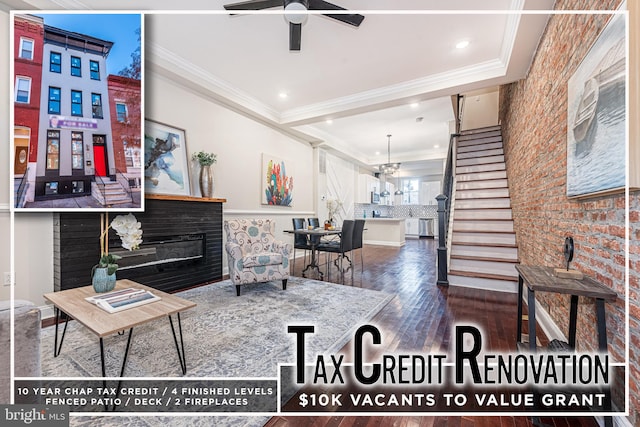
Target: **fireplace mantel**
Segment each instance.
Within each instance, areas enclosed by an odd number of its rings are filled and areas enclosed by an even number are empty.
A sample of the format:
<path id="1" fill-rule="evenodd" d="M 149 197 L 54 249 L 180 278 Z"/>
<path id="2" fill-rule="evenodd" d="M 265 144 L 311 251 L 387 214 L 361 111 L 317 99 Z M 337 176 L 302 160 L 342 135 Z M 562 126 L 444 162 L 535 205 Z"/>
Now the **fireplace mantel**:
<path id="1" fill-rule="evenodd" d="M 223 198 L 211 198 L 190 196 L 178 195 L 151 194 L 146 194 L 144 199 L 151 200 L 162 200 L 185 201 L 189 202 L 222 203 L 226 203 L 227 200 Z"/>

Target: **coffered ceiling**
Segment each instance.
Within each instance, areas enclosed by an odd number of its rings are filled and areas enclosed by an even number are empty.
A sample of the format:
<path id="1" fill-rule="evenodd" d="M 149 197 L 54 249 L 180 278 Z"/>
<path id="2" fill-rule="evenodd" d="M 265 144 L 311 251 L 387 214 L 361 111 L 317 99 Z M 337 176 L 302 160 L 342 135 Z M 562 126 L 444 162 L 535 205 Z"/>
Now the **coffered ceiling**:
<path id="1" fill-rule="evenodd" d="M 310 15 L 302 27 L 301 51 L 289 51 L 288 26 L 280 8 L 268 9 L 266 13 L 227 15 L 222 6 L 235 1 L 200 0 L 1 0 L 9 8 L 32 9 L 132 10 L 153 11 L 145 19 L 145 67 L 195 90 L 200 94 L 250 116 L 303 142 L 322 146 L 363 166 L 373 166 L 387 161 L 387 134 L 391 134 L 391 161 L 402 161 L 404 171 L 421 170 L 417 174 L 440 172 L 448 143 L 449 123 L 454 119 L 450 96 L 481 90 L 520 79 L 525 76 L 549 15 L 541 12 L 554 6 L 552 0 L 397 0 L 335 0 L 335 4 L 365 15 L 358 29 L 322 15 Z M 470 43 L 464 50 L 455 47 L 462 40 Z"/>

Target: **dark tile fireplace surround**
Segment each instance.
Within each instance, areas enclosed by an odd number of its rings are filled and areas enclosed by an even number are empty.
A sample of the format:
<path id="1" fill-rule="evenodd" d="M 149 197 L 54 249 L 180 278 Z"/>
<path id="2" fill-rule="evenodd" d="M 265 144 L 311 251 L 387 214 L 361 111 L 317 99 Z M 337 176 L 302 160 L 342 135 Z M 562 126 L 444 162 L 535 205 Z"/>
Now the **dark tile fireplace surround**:
<path id="1" fill-rule="evenodd" d="M 225 199 L 206 199 L 191 197 L 147 196 L 145 203 L 145 212 L 132 212 L 141 223 L 144 241 L 138 250 L 128 251 L 121 247 L 119 238 L 112 229 L 109 233 L 109 251 L 124 256 L 118 263 L 117 279 L 130 279 L 166 292 L 171 292 L 222 279 L 222 204 Z M 54 290 L 59 291 L 91 284 L 91 270 L 100 257 L 100 212 L 62 212 L 54 215 Z M 110 212 L 109 217 L 110 221 L 118 215 L 127 212 Z"/>

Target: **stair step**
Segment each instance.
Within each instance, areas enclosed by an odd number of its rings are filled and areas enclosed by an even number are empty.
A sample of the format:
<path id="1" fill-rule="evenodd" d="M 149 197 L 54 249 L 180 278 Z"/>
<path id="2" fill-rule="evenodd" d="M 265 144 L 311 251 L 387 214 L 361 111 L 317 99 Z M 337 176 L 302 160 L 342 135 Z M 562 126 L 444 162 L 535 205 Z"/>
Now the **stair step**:
<path id="1" fill-rule="evenodd" d="M 507 233 L 514 233 L 514 225 L 512 220 L 460 220 L 456 220 L 453 224 L 454 228 L 453 229 L 454 232 L 484 232 Z"/>
<path id="2" fill-rule="evenodd" d="M 456 190 L 455 197 L 456 201 L 466 199 L 478 199 L 501 198 L 509 198 L 509 188 L 492 188 L 484 189 L 480 189 L 460 190 Z"/>
<path id="3" fill-rule="evenodd" d="M 505 170 L 505 165 L 504 162 L 494 163 L 466 166 L 456 166 L 456 175 L 465 174 L 469 174 L 483 172 L 501 171 Z"/>
<path id="4" fill-rule="evenodd" d="M 468 199 L 456 200 L 455 205 L 455 210 L 458 211 L 458 209 L 504 209 L 511 208 L 510 202 L 510 198 L 497 198 L 495 199 Z"/>
<path id="5" fill-rule="evenodd" d="M 479 244 L 503 246 L 516 246 L 515 233 L 502 233 L 480 232 L 463 232 L 453 231 L 452 244 L 457 244 L 464 245 L 476 243 Z"/>
<path id="6" fill-rule="evenodd" d="M 499 134 L 498 136 L 480 137 L 470 139 L 462 140 L 458 139 L 456 145 L 457 149 L 469 147 L 473 150 L 482 145 L 494 143 L 499 143 L 502 145 L 503 141 L 501 136 Z"/>
<path id="7" fill-rule="evenodd" d="M 490 130 L 480 131 L 473 133 L 469 132 L 463 133 L 458 137 L 458 141 L 466 141 L 480 139 L 484 139 L 492 137 L 501 137 L 501 132 L 500 128 L 495 130 Z"/>
<path id="8" fill-rule="evenodd" d="M 492 246 L 462 245 L 455 244 L 451 246 L 451 257 L 462 257 L 482 259 L 500 260 L 510 262 L 518 262 L 518 252 L 516 247 Z"/>
<path id="9" fill-rule="evenodd" d="M 480 165 L 487 164 L 500 163 L 504 163 L 504 155 L 495 155 L 497 156 L 492 156 L 472 158 L 459 160 L 456 162 L 456 166 L 460 167 L 467 166 Z"/>
<path id="10" fill-rule="evenodd" d="M 456 190 L 459 191 L 464 190 L 487 189 L 493 189 L 508 188 L 508 182 L 506 178 L 502 179 L 481 180 L 471 181 L 461 181 L 456 182 Z"/>
<path id="11" fill-rule="evenodd" d="M 448 276 L 449 286 L 457 286 L 503 292 L 517 293 L 518 285 L 517 280 L 511 280 L 506 277 L 497 277 L 493 275 L 490 277 L 484 277 L 484 275 L 471 275 L 461 271 L 462 275 L 457 272 L 450 271 Z"/>
<path id="12" fill-rule="evenodd" d="M 491 142 L 480 144 L 475 144 L 463 146 L 458 145 L 457 150 L 457 154 L 472 152 L 488 150 L 497 149 L 502 149 L 503 145 L 502 140 L 498 142 Z"/>
<path id="13" fill-rule="evenodd" d="M 504 168 L 501 170 L 484 172 L 472 173 L 468 173 L 460 174 L 456 176 L 456 182 L 481 181 L 499 179 L 507 179 L 506 171 Z"/>
<path id="14" fill-rule="evenodd" d="M 498 125 L 491 125 L 477 128 L 461 130 L 460 134 L 465 135 L 478 133 L 492 131 L 501 129 L 501 124 L 496 124 Z"/>
<path id="15" fill-rule="evenodd" d="M 502 156 L 504 153 L 502 148 L 498 148 L 500 149 L 480 150 L 471 152 L 457 153 L 457 159 L 460 160 L 472 158 L 486 157 L 495 156 Z"/>
<path id="16" fill-rule="evenodd" d="M 513 262 L 493 261 L 488 261 L 467 259 L 453 258 L 452 256 L 449 269 L 458 273 L 471 273 L 475 275 L 495 275 L 508 278 L 508 280 L 518 280 L 518 273 Z"/>
<path id="17" fill-rule="evenodd" d="M 512 213 L 511 209 L 455 209 L 454 214 L 454 220 L 512 220 Z"/>

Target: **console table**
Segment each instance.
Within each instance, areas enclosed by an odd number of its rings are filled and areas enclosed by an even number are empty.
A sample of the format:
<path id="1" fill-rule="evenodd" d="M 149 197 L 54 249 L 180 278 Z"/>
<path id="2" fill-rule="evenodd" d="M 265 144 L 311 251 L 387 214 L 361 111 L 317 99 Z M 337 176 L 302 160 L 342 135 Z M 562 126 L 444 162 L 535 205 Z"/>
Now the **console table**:
<path id="1" fill-rule="evenodd" d="M 580 296 L 594 298 L 595 302 L 598 337 L 598 346 L 600 351 L 608 352 L 607 342 L 605 301 L 615 301 L 618 297 L 614 291 L 586 275 L 582 280 L 564 278 L 560 278 L 554 275 L 554 269 L 549 267 L 517 265 L 515 267 L 519 274 L 518 287 L 518 299 L 517 346 L 522 349 L 523 293 L 523 286 L 527 285 L 529 348 L 530 352 L 536 352 L 536 320 L 535 297 L 537 291 L 571 295 L 569 323 L 568 344 L 571 349 L 575 349 L 578 305 Z M 605 408 L 610 409 L 611 405 L 610 391 L 605 389 L 606 399 Z M 605 416 L 605 426 L 612 427 L 612 416 Z M 538 425 L 536 420 L 533 425 Z"/>

